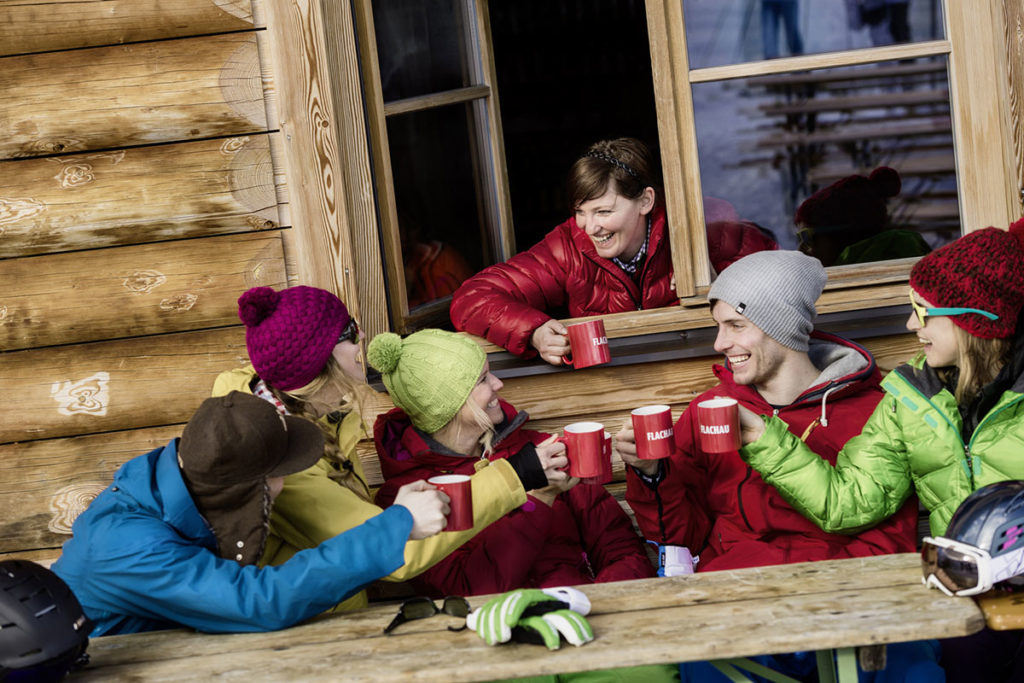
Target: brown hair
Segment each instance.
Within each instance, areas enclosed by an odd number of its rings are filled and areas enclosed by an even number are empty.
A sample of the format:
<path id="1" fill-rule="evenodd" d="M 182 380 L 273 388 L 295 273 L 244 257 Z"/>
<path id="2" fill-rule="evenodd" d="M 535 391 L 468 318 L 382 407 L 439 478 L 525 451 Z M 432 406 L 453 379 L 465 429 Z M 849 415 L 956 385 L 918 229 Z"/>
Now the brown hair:
<path id="1" fill-rule="evenodd" d="M 567 190 L 570 211 L 574 211 L 583 202 L 600 197 L 611 187 L 619 194 L 631 200 L 639 198 L 647 187 L 654 188 L 656 199 L 661 197 L 660 168 L 654 155 L 648 146 L 636 138 L 619 138 L 612 140 L 602 140 L 591 145 L 585 154 L 573 164 L 568 175 Z"/>
<path id="2" fill-rule="evenodd" d="M 354 411 L 361 414 L 363 394 L 367 389 L 366 384 L 355 381 L 344 371 L 332 354 L 318 376 L 302 387 L 287 392 L 270 386 L 272 392 L 285 406 L 291 414 L 308 419 L 319 426 L 325 437 L 324 457 L 333 465 L 329 478 L 350 489 L 362 499 L 373 502 L 367 485 L 355 472 L 351 459 L 352 454 L 342 452 L 338 444 L 336 429 L 337 421 L 331 418 L 321 419 L 324 415 L 339 413 L 343 415 Z M 331 383 L 343 397 L 340 405 L 317 405 L 315 394 Z"/>
<path id="3" fill-rule="evenodd" d="M 1009 362 L 1013 344 L 1013 339 L 987 339 L 976 336 L 953 324 L 951 327 L 957 339 L 957 367 L 959 372 L 954 394 L 959 405 L 969 401 L 987 384 L 994 380 L 1005 365 Z M 936 370 L 943 381 L 947 381 L 954 370 L 952 367 Z"/>

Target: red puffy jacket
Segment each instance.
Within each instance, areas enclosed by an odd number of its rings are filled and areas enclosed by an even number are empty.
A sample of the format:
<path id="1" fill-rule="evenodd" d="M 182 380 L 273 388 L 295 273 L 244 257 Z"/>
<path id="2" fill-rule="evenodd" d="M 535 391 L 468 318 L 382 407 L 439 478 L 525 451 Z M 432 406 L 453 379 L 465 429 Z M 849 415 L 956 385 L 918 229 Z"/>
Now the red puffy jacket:
<path id="1" fill-rule="evenodd" d="M 614 261 L 598 256 L 591 240 L 572 218 L 557 227 L 535 246 L 510 258 L 507 262 L 490 266 L 466 281 L 453 295 L 450 313 L 455 328 L 481 336 L 513 353 L 526 357 L 533 357 L 537 352 L 528 343 L 535 329 L 552 318 L 547 312 L 566 306 L 571 318 L 662 307 L 679 303 L 671 284 L 672 268 L 664 207 L 659 204 L 653 209 L 647 256 L 641 272 L 640 287 Z"/>
<path id="2" fill-rule="evenodd" d="M 526 504 L 495 522 L 430 569 L 411 581 L 419 591 L 434 596 L 497 593 L 518 588 L 538 588 L 652 577 L 655 573 L 638 535 L 617 501 L 600 485 L 579 484 L 557 497 L 551 507 L 530 496 Z M 398 408 L 376 418 L 374 436 L 385 482 L 376 495 L 377 505 L 390 506 L 400 486 L 441 473 L 473 474 L 475 458 L 444 452 L 438 444 L 432 446 L 411 424 L 406 414 Z M 551 435 L 521 428 L 527 417 L 502 400 L 506 418 L 489 459 L 509 457 L 530 443 L 539 444 Z"/>
<path id="3" fill-rule="evenodd" d="M 828 534 L 795 510 L 736 453 L 708 454 L 699 449 L 694 410 L 686 409 L 674 427 L 675 451 L 664 463 L 664 479 L 655 487 L 644 482 L 633 468 L 627 467 L 627 497 L 643 533 L 651 540 L 689 547 L 694 555 L 700 554 L 697 570 L 714 570 L 915 551 L 918 499 L 913 495 L 896 514 L 871 529 L 855 535 Z M 835 336 L 816 332 L 811 337 L 811 358 L 819 368 L 824 366 L 822 383 L 810 388 L 789 406 L 778 408 L 776 413 L 795 435 L 808 434 L 803 438 L 811 449 L 833 464 L 845 441 L 858 434 L 882 397 L 879 372 L 870 354 L 860 346 Z M 753 387 L 734 383 L 731 370 L 716 364 L 713 368 L 721 384 L 699 396 L 690 405 L 717 396 L 730 396 L 760 415 L 776 412 Z"/>

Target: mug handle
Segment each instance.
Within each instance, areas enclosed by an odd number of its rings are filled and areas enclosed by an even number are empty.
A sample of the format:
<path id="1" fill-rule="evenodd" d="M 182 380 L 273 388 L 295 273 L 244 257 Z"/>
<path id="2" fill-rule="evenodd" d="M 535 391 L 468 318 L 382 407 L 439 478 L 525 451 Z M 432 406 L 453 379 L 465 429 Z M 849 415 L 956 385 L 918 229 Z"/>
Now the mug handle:
<path id="1" fill-rule="evenodd" d="M 571 356 L 571 350 L 566 355 L 562 357 L 563 364 L 570 366 L 574 366 L 573 360 Z"/>

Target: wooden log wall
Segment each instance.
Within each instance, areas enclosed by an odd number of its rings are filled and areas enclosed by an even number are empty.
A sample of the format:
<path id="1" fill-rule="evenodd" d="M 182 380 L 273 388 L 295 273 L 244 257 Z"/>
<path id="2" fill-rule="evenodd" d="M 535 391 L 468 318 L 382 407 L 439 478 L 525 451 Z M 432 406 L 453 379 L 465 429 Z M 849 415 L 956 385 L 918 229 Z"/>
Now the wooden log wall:
<path id="1" fill-rule="evenodd" d="M 38 0 L 0 3 L 0 215 L 0 455 L 0 553 L 45 559 L 58 553 L 74 516 L 106 484 L 121 463 L 170 440 L 209 392 L 217 372 L 245 363 L 244 331 L 237 318 L 237 296 L 250 286 L 288 286 L 286 259 L 290 226 L 283 156 L 259 0 L 107 0 L 103 2 Z"/>

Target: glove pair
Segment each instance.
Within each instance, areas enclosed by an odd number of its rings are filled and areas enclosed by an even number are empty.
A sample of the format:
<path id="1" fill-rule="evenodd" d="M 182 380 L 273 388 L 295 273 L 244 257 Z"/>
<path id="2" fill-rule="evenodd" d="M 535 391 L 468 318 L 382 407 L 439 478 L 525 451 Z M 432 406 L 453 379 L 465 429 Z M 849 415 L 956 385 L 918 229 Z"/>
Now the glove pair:
<path id="1" fill-rule="evenodd" d="M 545 645 L 550 651 L 559 649 L 562 637 L 574 646 L 579 646 L 594 639 L 593 631 L 584 616 L 590 612 L 590 602 L 583 593 L 573 588 L 564 587 L 549 589 L 518 589 L 493 598 L 477 610 L 468 615 L 466 624 L 490 645 L 507 642 L 511 640 Z"/>

